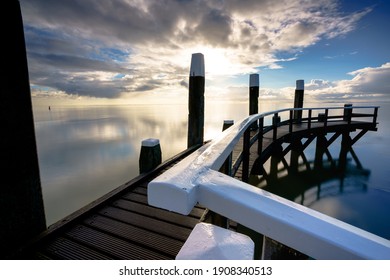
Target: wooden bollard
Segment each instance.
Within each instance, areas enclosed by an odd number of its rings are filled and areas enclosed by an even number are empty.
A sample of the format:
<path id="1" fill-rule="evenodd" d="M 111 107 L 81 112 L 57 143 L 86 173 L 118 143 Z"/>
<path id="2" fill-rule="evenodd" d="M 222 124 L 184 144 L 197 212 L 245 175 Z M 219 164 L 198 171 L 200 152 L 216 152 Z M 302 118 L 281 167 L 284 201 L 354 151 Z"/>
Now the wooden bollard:
<path id="1" fill-rule="evenodd" d="M 1 172 L 0 197 L 0 259 L 6 259 L 11 258 L 15 251 L 46 229 L 46 223 L 42 193 L 35 133 L 30 87 L 22 16 L 19 1 L 10 1 L 2 9 L 8 16 L 7 25 L 2 25 L 2 29 L 7 37 L 7 43 L 2 45 L 4 57 L 13 59 L 2 59 L 2 67 L 7 70 L 1 76 L 2 92 L 0 106 L 0 116 L 2 123 L 2 131 L 0 139 L 1 158 L 0 156 Z"/>
<path id="2" fill-rule="evenodd" d="M 346 121 L 350 122 L 351 121 L 352 113 L 352 108 L 353 104 L 344 104 L 343 120 Z"/>
<path id="3" fill-rule="evenodd" d="M 204 100 L 205 78 L 204 56 L 200 53 L 192 54 L 190 71 L 189 84 L 189 102 L 188 106 L 189 110 L 188 121 L 188 136 L 187 147 L 189 148 L 195 145 L 203 144 L 204 138 Z"/>
<path id="4" fill-rule="evenodd" d="M 224 120 L 223 125 L 222 131 L 224 131 L 230 127 L 234 124 L 234 120 Z"/>
<path id="5" fill-rule="evenodd" d="M 162 160 L 162 155 L 161 150 L 160 143 L 158 139 L 149 138 L 142 141 L 141 148 L 141 150 L 139 160 L 139 168 L 140 174 L 148 172 L 152 170 L 160 164 L 161 164 Z"/>
<path id="6" fill-rule="evenodd" d="M 304 80 L 296 80 L 296 87 L 294 101 L 294 108 L 303 108 L 304 94 Z M 294 111 L 294 118 L 297 122 L 301 122 L 302 116 L 302 112 L 301 110 L 298 110 Z"/>
<path id="7" fill-rule="evenodd" d="M 249 78 L 249 115 L 258 114 L 258 108 L 259 88 L 259 74 L 251 74 Z M 258 127 L 257 123 L 253 123 L 251 126 L 251 129 L 257 129 Z"/>

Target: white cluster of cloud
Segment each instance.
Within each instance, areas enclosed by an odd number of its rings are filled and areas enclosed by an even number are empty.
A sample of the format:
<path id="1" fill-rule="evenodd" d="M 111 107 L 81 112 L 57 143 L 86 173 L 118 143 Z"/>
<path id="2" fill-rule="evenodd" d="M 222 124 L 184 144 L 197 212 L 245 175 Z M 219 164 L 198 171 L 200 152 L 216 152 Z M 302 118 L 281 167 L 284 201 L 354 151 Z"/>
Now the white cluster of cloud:
<path id="1" fill-rule="evenodd" d="M 378 97 L 379 98 L 384 97 L 390 93 L 390 63 L 386 63 L 378 67 L 368 67 L 347 73 L 353 77 L 348 80 L 342 80 L 333 82 L 322 80 L 312 80 L 305 85 L 305 91 L 312 97 L 321 96 L 321 99 L 362 99 L 374 97 Z"/>
<path id="2" fill-rule="evenodd" d="M 215 86 L 220 77 L 239 75 L 256 72 L 259 67 L 280 68 L 280 62 L 294 60 L 302 49 L 317 43 L 321 39 L 341 36 L 351 31 L 357 23 L 369 10 L 346 14 L 340 13 L 337 0 L 229 0 L 178 0 L 156 1 L 128 0 L 105 1 L 83 0 L 50 1 L 42 0 L 21 0 L 30 71 L 30 82 L 36 87 L 43 87 L 57 92 L 73 95 L 112 98 L 138 96 L 145 93 L 149 94 L 164 92 L 174 93 L 182 91 L 187 85 L 189 64 L 192 53 L 201 52 L 206 56 L 206 75 L 211 81 L 209 86 Z M 354 82 L 359 82 L 362 88 L 366 82 L 381 78 L 379 73 L 373 74 L 374 69 L 363 69 L 352 73 L 355 77 L 350 81 L 343 81 L 336 85 L 329 85 L 318 81 L 308 85 L 314 96 L 319 89 L 327 91 L 338 88 L 359 89 Z"/>

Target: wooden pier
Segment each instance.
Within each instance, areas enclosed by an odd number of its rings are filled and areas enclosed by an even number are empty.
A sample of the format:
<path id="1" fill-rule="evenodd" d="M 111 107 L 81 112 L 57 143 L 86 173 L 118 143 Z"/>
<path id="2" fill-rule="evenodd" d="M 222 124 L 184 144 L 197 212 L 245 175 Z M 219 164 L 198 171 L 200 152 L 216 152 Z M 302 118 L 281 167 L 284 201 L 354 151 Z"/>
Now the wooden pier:
<path id="1" fill-rule="evenodd" d="M 55 224 L 32 241 L 29 246 L 22 248 L 12 258 L 19 259 L 174 259 L 196 224 L 206 219 L 208 210 L 198 204 L 188 216 L 157 208 L 149 205 L 147 199 L 147 186 L 149 182 L 162 173 L 196 150 L 198 146 L 189 149 L 160 165 L 150 172 L 141 175 L 87 206 Z M 293 119 L 266 125 L 260 119 L 259 130 L 249 129 L 236 145 L 233 154 L 231 175 L 240 180 L 247 181 L 250 174 L 262 174 L 267 176 L 266 171 L 262 169 L 263 163 L 272 156 L 279 155 L 279 161 L 288 162 L 282 158 L 294 148 L 293 143 L 300 142 L 300 152 L 319 135 L 333 134 L 323 145 L 323 152 L 326 156 L 326 147 L 339 136 L 349 139 L 348 144 L 353 144 L 366 132 L 370 130 L 376 131 L 376 122 L 377 108 L 373 108 L 373 114 L 354 114 L 353 119 L 341 120 L 342 116 L 328 118 L 324 120 L 317 117 L 307 118 L 296 124 Z M 370 117 L 371 121 L 355 121 L 357 117 Z M 359 131 L 353 140 L 349 135 L 352 131 Z M 285 167 L 291 171 L 291 166 Z M 231 226 L 236 223 L 231 220 Z"/>
<path id="2" fill-rule="evenodd" d="M 30 91 L 22 19 L 19 3 L 13 0 L 10 11 L 18 32 L 13 32 L 8 52 L 17 59 L 10 65 L 18 70 L 8 72 L 20 79 L 20 83 L 8 83 L 9 77 L 4 75 L 7 87 L 2 105 L 5 122 L 4 152 L 2 162 L 5 169 L 0 199 L 2 224 L 0 231 L 1 243 L 0 258 L 11 259 L 67 259 L 82 260 L 115 259 L 138 260 L 174 259 L 195 226 L 202 221 L 228 221 L 221 216 L 217 220 L 207 213 L 225 213 L 245 221 L 257 233 L 268 233 L 322 258 L 333 256 L 340 258 L 378 258 L 390 256 L 389 244 L 375 235 L 369 237 L 347 226 L 340 227 L 327 218 L 319 219 L 311 214 L 271 199 L 266 202 L 281 211 L 287 211 L 297 219 L 310 219 L 315 222 L 307 225 L 312 230 L 302 229 L 300 224 L 288 222 L 273 216 L 273 207 L 265 213 L 260 211 L 258 204 L 251 206 L 248 213 L 255 215 L 256 219 L 233 209 L 233 204 L 247 211 L 247 201 L 265 199 L 251 187 L 244 192 L 246 201 L 240 201 L 228 192 L 238 186 L 245 189 L 251 175 L 262 175 L 267 180 L 272 180 L 272 174 L 281 162 L 289 172 L 297 172 L 300 157 L 306 165 L 304 151 L 310 143 L 316 139 L 315 166 L 320 166 L 324 155 L 331 158 L 328 148 L 338 137 L 342 137 L 339 164 L 343 168 L 348 152 L 356 159 L 352 147 L 366 132 L 376 130 L 378 107 L 364 107 L 374 111 L 370 113 L 355 112 L 358 107 L 346 106 L 342 114 L 330 115 L 331 108 L 303 108 L 303 80 L 298 80 L 294 108 L 257 115 L 245 120 L 237 127 L 223 135 L 228 136 L 211 143 L 212 150 L 193 165 L 205 171 L 189 170 L 197 176 L 211 176 L 214 181 L 211 188 L 204 180 L 203 190 L 210 194 L 216 187 L 226 187 L 231 204 L 226 208 L 226 200 L 217 195 L 221 190 L 216 190 L 215 200 L 204 200 L 214 212 L 209 210 L 193 201 L 179 202 L 180 206 L 190 210 L 188 216 L 151 206 L 151 181 L 168 170 L 175 170 L 180 161 L 203 147 L 204 58 L 202 54 L 196 54 L 190 75 L 190 105 L 188 150 L 132 180 L 46 229 L 40 185 Z M 256 112 L 258 92 L 258 75 L 250 86 L 251 106 Z M 347 239 L 337 245 L 322 233 L 324 229 L 332 232 L 336 231 Z M 350 237 L 367 245 L 359 250 L 351 249 Z M 303 244 L 293 236 L 284 234 L 292 228 L 305 238 Z M 159 196 L 156 204 L 163 200 L 176 204 L 175 199 L 168 196 Z M 229 220 L 229 228 L 239 230 L 239 223 Z M 264 170 L 264 163 L 271 157 L 271 171 Z M 223 167 L 224 173 L 244 182 L 240 182 L 217 172 Z M 14 106 L 22 109 L 14 118 Z M 315 247 L 319 242 L 323 248 L 320 253 Z M 269 223 L 264 225 L 259 222 L 259 217 Z M 282 120 L 280 114 L 287 112 L 288 116 Z M 271 124 L 267 123 L 265 117 L 272 117 Z M 290 165 L 285 158 L 290 151 Z M 360 131 L 352 138 L 351 132 Z M 187 185 L 178 191 L 187 191 Z M 206 159 L 208 166 L 202 166 Z M 316 228 L 319 222 L 321 229 Z M 234 142 L 237 146 L 229 146 Z"/>

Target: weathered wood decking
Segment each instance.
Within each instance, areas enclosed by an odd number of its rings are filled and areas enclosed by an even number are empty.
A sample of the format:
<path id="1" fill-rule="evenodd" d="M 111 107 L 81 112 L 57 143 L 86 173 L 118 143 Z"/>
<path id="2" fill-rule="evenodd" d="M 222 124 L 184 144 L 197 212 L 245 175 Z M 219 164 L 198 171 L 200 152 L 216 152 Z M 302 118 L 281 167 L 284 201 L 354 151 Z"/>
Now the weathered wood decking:
<path id="1" fill-rule="evenodd" d="M 21 259 L 123 259 L 174 259 L 195 225 L 205 216 L 206 209 L 197 205 L 192 211 L 189 216 L 185 216 L 150 206 L 147 202 L 147 183 L 196 149 L 192 148 L 175 157 L 151 172 L 138 177 L 54 225 L 41 235 L 27 247 L 20 251 L 14 258 Z M 325 131 L 322 123 L 312 123 L 309 131 L 307 125 L 299 124 L 293 124 L 293 132 L 308 135 L 320 128 L 325 132 L 344 130 L 350 132 L 358 128 L 372 130 L 376 130 L 376 123 L 355 122 L 351 123 L 340 121 L 336 122 L 329 122 Z M 271 130 L 263 135 L 262 153 L 266 151 L 273 142 L 273 131 Z M 277 139 L 291 136 L 288 124 L 277 127 Z M 250 152 L 250 169 L 258 157 L 257 146 L 253 145 Z M 239 141 L 233 154 L 233 162 L 239 156 L 243 143 Z M 239 179 L 243 175 L 241 166 L 234 176 Z"/>
<path id="2" fill-rule="evenodd" d="M 15 258 L 22 259 L 74 259 L 79 260 L 88 259 L 174 259 L 195 225 L 200 221 L 205 211 L 201 206 L 195 207 L 188 217 L 150 206 L 147 202 L 147 186 L 148 182 L 195 149 L 190 149 L 170 160 L 153 171 L 138 177 L 97 201 L 59 222 L 55 224 L 35 240 L 28 248 L 24 248 Z"/>

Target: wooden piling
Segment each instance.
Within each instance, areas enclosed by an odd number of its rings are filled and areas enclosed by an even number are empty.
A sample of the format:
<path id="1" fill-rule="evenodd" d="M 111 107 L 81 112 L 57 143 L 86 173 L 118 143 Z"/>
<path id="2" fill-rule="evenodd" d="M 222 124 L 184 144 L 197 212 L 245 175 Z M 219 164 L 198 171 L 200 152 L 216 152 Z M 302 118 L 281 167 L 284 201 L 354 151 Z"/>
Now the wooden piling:
<path id="1" fill-rule="evenodd" d="M 290 174 L 297 174 L 298 172 L 299 162 L 299 158 L 302 153 L 303 153 L 303 149 L 301 140 L 298 138 L 293 138 L 291 142 L 291 146 L 290 163 L 290 168 L 289 170 Z"/>
<path id="2" fill-rule="evenodd" d="M 314 168 L 317 169 L 322 169 L 323 167 L 323 156 L 325 153 L 327 149 L 327 139 L 325 134 L 318 134 L 317 136 L 315 153 Z"/>
<path id="3" fill-rule="evenodd" d="M 141 150 L 139 160 L 139 170 L 140 174 L 148 172 L 152 170 L 160 164 L 161 164 L 162 160 L 162 155 L 161 150 L 160 143 L 158 139 L 149 138 L 142 141 L 141 146 Z"/>
<path id="4" fill-rule="evenodd" d="M 0 202 L 0 259 L 5 258 L 10 255 L 20 246 L 46 229 L 46 224 L 42 194 L 35 133 L 26 52 L 22 16 L 19 1 L 9 1 L 3 10 L 8 15 L 7 24 L 2 26 L 2 34 L 7 38 L 7 42 L 3 44 L 3 52 L 2 68 L 6 70 L 1 74 L 2 93 L 0 105 L 0 117 L 2 121 L 2 134 L 0 138 L 1 155 L 0 160 L 1 167 Z"/>
<path id="5" fill-rule="evenodd" d="M 204 138 L 204 100 L 205 78 L 204 56 L 200 53 L 192 54 L 190 71 L 189 84 L 189 102 L 188 106 L 189 110 L 188 121 L 188 148 L 199 144 L 203 144 Z"/>
<path id="6" fill-rule="evenodd" d="M 259 88 L 259 74 L 250 74 L 249 85 L 249 115 L 258 114 L 258 108 Z M 257 123 L 253 123 L 251 126 L 252 129 L 257 129 L 258 127 Z"/>
<path id="7" fill-rule="evenodd" d="M 351 122 L 352 112 L 352 108 L 353 104 L 344 104 L 343 120 L 348 122 L 349 123 Z"/>
<path id="8" fill-rule="evenodd" d="M 304 92 L 304 80 L 296 80 L 296 87 L 294 101 L 294 108 L 303 108 Z M 297 122 L 301 122 L 302 116 L 302 112 L 301 110 L 298 110 L 294 111 L 294 120 Z"/>

